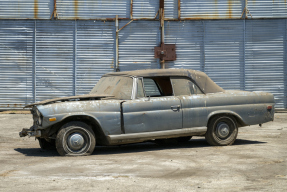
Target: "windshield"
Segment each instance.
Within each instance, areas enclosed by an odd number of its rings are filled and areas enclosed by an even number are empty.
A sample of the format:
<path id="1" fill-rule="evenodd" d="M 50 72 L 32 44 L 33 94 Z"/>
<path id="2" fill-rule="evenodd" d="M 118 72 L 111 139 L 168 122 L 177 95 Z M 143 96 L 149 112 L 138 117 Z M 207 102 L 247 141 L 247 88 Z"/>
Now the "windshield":
<path id="1" fill-rule="evenodd" d="M 99 81 L 91 91 L 90 94 L 97 94 L 112 95 L 117 99 L 131 99 L 132 90 L 133 82 L 132 78 L 128 77 L 114 76 L 111 76 L 107 77 L 102 77 Z"/>

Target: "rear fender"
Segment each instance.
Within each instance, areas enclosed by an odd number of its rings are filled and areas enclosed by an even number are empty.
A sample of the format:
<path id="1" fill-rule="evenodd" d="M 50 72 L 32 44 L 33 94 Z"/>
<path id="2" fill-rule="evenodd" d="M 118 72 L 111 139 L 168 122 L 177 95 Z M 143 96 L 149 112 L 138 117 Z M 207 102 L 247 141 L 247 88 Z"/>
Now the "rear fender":
<path id="1" fill-rule="evenodd" d="M 218 110 L 220 111 L 215 111 L 210 113 L 207 118 L 208 122 L 207 120 L 208 123 L 210 121 L 212 117 L 219 115 L 227 115 L 234 116 L 236 118 L 238 126 L 240 127 L 248 125 L 243 119 L 240 115 L 232 111 L 228 110 Z"/>

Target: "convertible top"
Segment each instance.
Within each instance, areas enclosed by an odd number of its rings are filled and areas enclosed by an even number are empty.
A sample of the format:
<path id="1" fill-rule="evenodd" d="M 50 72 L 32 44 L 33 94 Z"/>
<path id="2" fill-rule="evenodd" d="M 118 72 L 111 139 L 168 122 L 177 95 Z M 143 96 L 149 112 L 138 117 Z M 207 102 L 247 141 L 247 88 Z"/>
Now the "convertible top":
<path id="1" fill-rule="evenodd" d="M 116 76 L 137 77 L 150 77 L 171 76 L 177 76 L 188 77 L 194 80 L 199 87 L 206 93 L 209 93 L 224 92 L 224 89 L 219 86 L 214 82 L 203 72 L 194 70 L 186 69 L 147 69 L 145 70 L 126 71 L 124 72 L 114 72 L 105 74 L 103 77 Z"/>

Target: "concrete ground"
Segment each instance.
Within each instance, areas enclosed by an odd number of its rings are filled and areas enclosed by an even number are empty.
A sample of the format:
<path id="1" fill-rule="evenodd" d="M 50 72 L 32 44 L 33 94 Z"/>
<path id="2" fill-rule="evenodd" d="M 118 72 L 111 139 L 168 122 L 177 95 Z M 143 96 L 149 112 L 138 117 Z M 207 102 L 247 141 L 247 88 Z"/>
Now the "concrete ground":
<path id="1" fill-rule="evenodd" d="M 32 123 L 32 118 L 30 114 L 0 114 L 0 191 L 99 191 L 133 192 L 150 191 L 254 191 L 287 191 L 287 113 L 276 113 L 274 122 L 266 123 L 261 128 L 257 125 L 248 127 L 240 128 L 237 141 L 232 146 L 218 147 L 210 147 L 202 137 L 195 137 L 185 144 L 171 144 L 162 146 L 151 143 L 145 143 L 111 147 L 96 147 L 95 151 L 92 156 L 76 157 L 59 157 L 56 151 L 44 151 L 39 148 L 38 142 L 31 138 L 20 138 L 17 133 L 24 127 L 28 128 Z"/>

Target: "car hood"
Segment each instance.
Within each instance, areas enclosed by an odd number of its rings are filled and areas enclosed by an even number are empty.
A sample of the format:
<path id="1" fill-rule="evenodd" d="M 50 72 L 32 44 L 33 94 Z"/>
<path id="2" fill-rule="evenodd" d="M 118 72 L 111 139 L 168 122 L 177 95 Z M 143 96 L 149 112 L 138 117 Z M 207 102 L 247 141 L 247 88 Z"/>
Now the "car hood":
<path id="1" fill-rule="evenodd" d="M 31 108 L 36 105 L 44 105 L 53 103 L 58 102 L 74 101 L 77 100 L 98 100 L 102 98 L 110 98 L 114 97 L 113 95 L 109 95 L 93 94 L 88 94 L 84 95 L 74 96 L 66 97 L 56 98 L 54 99 L 46 100 L 39 102 L 31 104 L 28 105 L 23 108 Z"/>

